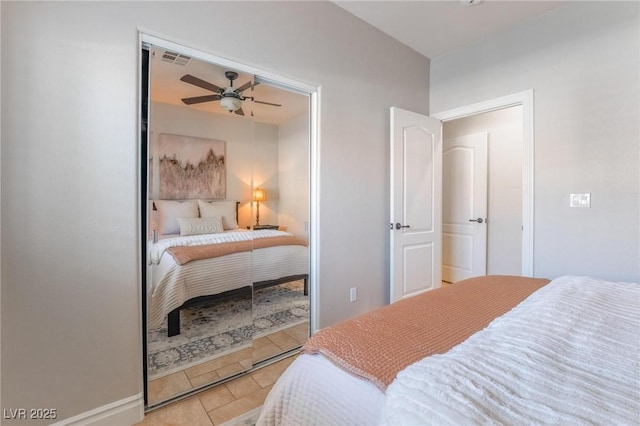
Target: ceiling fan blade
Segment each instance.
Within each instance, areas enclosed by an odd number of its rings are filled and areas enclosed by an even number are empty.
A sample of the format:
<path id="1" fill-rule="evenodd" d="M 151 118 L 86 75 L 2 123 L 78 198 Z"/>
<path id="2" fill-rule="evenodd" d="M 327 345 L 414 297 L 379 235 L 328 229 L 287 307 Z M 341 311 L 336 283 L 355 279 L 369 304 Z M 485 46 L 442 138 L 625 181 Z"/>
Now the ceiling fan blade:
<path id="1" fill-rule="evenodd" d="M 281 104 L 277 104 L 268 102 L 260 101 L 254 99 L 254 102 L 257 103 L 273 106 L 279 107 L 283 106 Z"/>
<path id="2" fill-rule="evenodd" d="M 223 92 L 224 90 L 216 85 L 208 82 L 189 74 L 187 74 L 180 78 L 180 80 L 193 85 L 209 90 L 213 92 Z"/>
<path id="3" fill-rule="evenodd" d="M 187 104 L 188 105 L 206 102 L 221 100 L 221 96 L 219 95 L 206 95 L 204 96 L 192 97 L 188 98 L 184 98 L 182 99 L 183 103 Z"/>
<path id="4" fill-rule="evenodd" d="M 243 109 L 241 108 L 237 110 L 236 109 L 235 114 L 243 116 L 245 115 Z"/>
<path id="5" fill-rule="evenodd" d="M 235 89 L 235 92 L 239 94 L 251 87 L 254 87 L 261 83 L 257 82 L 248 81 L 248 82 L 238 88 Z"/>

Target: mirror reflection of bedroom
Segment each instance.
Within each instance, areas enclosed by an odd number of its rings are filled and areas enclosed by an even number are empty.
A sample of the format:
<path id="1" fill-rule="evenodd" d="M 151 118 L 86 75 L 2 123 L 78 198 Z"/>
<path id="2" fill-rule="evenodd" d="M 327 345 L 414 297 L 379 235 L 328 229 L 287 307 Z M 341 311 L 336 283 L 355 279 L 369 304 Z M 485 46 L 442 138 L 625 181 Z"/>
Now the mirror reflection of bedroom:
<path id="1" fill-rule="evenodd" d="M 309 254 L 308 250 L 309 204 L 309 95 L 286 89 L 257 76 L 208 62 L 158 46 L 147 46 L 148 50 L 148 123 L 143 119 L 142 179 L 148 211 L 144 215 L 147 260 L 146 281 L 146 347 L 147 407 L 152 407 L 199 390 L 279 358 L 302 345 L 309 336 Z M 143 62 L 143 106 L 146 98 L 144 91 L 145 67 Z"/>

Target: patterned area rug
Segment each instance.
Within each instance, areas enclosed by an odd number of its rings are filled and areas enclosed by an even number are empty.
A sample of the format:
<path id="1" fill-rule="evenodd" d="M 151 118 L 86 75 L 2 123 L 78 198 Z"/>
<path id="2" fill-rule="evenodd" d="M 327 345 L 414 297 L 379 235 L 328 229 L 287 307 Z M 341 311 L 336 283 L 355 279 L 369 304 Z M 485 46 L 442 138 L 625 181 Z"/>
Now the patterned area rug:
<path id="1" fill-rule="evenodd" d="M 253 302 L 249 296 L 235 296 L 205 303 L 181 311 L 181 334 L 171 337 L 167 337 L 166 317 L 162 326 L 148 331 L 147 349 L 148 353 L 148 378 L 153 380 L 243 348 L 251 347 L 253 339 L 308 321 L 309 315 L 309 298 L 303 294 L 303 281 L 299 280 L 253 291 Z"/>

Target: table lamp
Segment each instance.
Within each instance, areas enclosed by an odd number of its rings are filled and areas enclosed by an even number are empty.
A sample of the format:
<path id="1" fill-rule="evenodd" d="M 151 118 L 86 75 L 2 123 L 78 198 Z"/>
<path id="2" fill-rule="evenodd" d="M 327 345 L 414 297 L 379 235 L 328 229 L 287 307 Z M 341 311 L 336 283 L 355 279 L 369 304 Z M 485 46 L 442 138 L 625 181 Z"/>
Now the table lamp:
<path id="1" fill-rule="evenodd" d="M 260 201 L 265 201 L 266 199 L 266 192 L 265 190 L 258 187 L 253 190 L 253 199 L 256 203 L 256 222 L 255 226 L 259 226 L 259 209 Z"/>

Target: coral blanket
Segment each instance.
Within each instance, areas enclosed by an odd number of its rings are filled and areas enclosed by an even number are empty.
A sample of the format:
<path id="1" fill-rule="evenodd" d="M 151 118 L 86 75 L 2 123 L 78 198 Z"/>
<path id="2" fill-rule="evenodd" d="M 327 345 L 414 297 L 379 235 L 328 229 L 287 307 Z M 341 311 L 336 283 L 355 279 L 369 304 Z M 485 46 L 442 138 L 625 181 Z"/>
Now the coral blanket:
<path id="1" fill-rule="evenodd" d="M 395 303 L 319 331 L 302 347 L 302 352 L 312 354 L 321 353 L 339 367 L 351 374 L 372 381 L 383 393 L 401 370 L 430 355 L 444 353 L 488 325 L 493 319 L 506 313 L 534 292 L 547 284 L 550 280 L 510 276 L 488 276 L 465 280 L 443 288 L 430 291 Z"/>
<path id="2" fill-rule="evenodd" d="M 636 283 L 611 282 L 589 277 L 566 276 L 557 278 L 481 331 L 445 354 L 425 358 L 402 371 L 388 389 L 378 424 L 389 425 L 433 424 L 440 425 L 640 425 L 640 285 Z"/>
<path id="3" fill-rule="evenodd" d="M 262 238 L 246 241 L 238 241 L 203 245 L 193 246 L 181 246 L 171 247 L 167 249 L 174 259 L 179 265 L 183 265 L 191 261 L 205 259 L 222 256 L 234 253 L 251 251 L 255 249 L 286 245 L 300 245 L 307 246 L 307 242 L 300 238 L 289 236 L 281 236 L 277 237 Z"/>

